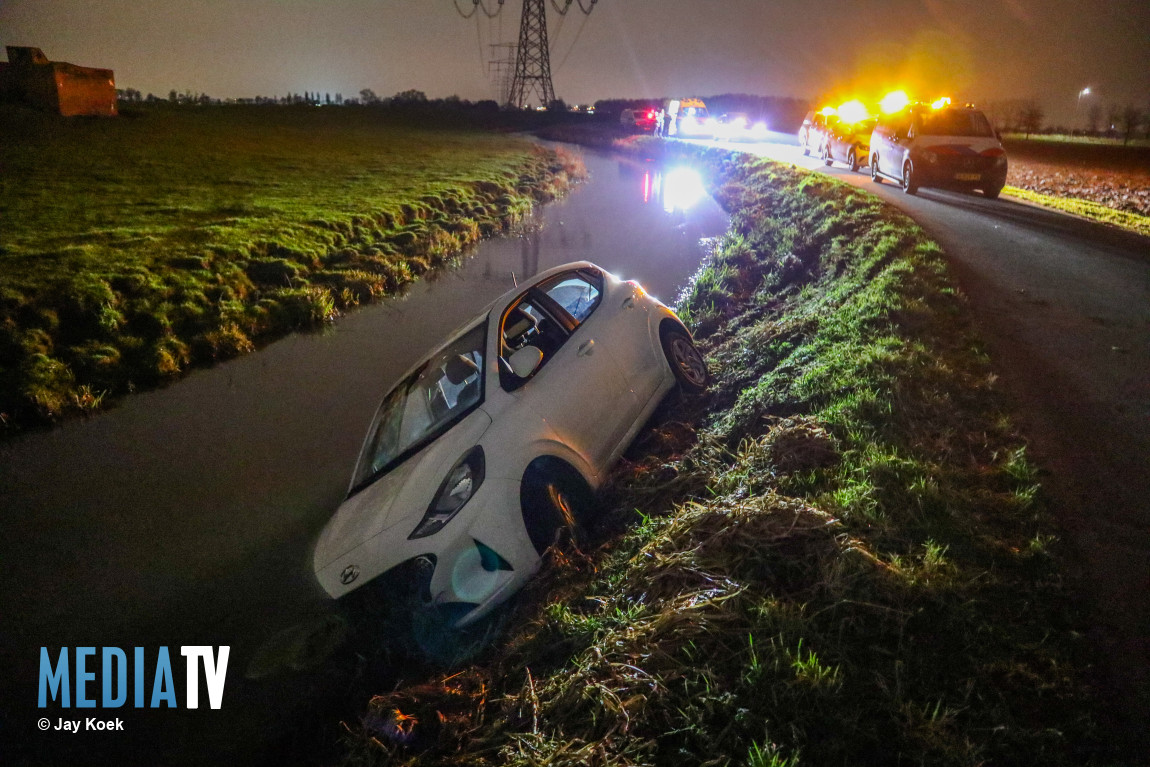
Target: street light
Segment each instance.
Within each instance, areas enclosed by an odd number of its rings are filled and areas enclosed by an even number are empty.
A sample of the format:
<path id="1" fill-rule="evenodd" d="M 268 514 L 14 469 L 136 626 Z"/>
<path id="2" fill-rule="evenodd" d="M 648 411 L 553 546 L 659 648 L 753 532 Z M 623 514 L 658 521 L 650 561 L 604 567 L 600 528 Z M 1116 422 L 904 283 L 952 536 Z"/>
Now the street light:
<path id="1" fill-rule="evenodd" d="M 1078 92 L 1076 104 L 1075 115 L 1076 121 L 1080 111 L 1080 107 L 1082 99 L 1085 96 L 1091 95 L 1091 88 L 1088 86 L 1082 89 Z"/>

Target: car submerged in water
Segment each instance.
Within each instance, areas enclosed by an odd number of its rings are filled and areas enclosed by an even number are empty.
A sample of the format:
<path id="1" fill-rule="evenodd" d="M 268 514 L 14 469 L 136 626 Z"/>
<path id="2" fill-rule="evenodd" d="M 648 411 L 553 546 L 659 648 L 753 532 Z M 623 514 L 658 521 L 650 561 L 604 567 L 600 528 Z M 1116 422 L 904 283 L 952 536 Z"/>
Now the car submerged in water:
<path id="1" fill-rule="evenodd" d="M 312 560 L 318 581 L 331 597 L 342 598 L 394 571 L 416 565 L 420 602 L 445 614 L 448 625 L 463 627 L 481 618 L 520 589 L 541 566 L 543 554 L 567 531 L 575 530 L 589 511 L 594 491 L 664 397 L 674 387 L 701 392 L 708 380 L 707 368 L 690 335 L 674 313 L 632 281 L 624 281 L 592 263 L 580 262 L 550 269 L 504 295 L 403 376 L 383 399 L 369 428 L 347 497 L 321 532 Z"/>

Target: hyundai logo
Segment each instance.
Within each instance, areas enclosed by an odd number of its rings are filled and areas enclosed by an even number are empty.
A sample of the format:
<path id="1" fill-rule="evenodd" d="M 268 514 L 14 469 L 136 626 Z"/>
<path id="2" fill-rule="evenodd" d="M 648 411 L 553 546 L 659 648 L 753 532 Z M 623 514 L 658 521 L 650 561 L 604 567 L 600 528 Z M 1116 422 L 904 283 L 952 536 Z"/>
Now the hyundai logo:
<path id="1" fill-rule="evenodd" d="M 340 578 L 342 584 L 347 585 L 356 580 L 359 574 L 358 568 L 354 564 L 346 566 L 341 573 Z"/>

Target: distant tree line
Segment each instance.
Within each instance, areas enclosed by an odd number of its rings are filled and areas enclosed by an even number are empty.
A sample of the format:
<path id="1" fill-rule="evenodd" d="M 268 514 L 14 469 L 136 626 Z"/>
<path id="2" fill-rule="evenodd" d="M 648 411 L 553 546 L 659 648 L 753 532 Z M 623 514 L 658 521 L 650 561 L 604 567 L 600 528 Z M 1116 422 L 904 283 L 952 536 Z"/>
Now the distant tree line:
<path id="1" fill-rule="evenodd" d="M 138 90 L 131 87 L 116 90 L 119 101 L 130 103 L 164 103 L 182 105 L 225 105 L 232 104 L 255 105 L 328 106 L 374 106 L 406 108 L 450 109 L 490 111 L 499 111 L 499 105 L 493 100 L 470 101 L 455 95 L 438 99 L 429 99 L 424 92 L 412 89 L 402 91 L 390 97 L 380 97 L 371 89 L 362 89 L 357 96 L 347 97 L 340 93 L 306 91 L 302 93 L 292 92 L 278 96 L 257 95 L 252 97 L 216 98 L 204 93 L 189 90 L 179 91 L 171 89 L 165 98 L 149 93 L 145 96 Z"/>
<path id="2" fill-rule="evenodd" d="M 1123 139 L 1124 144 L 1140 136 L 1150 139 L 1150 109 L 1141 109 L 1133 105 L 1111 104 L 1104 109 L 1101 103 L 1093 102 L 1086 109 L 1086 129 L 1047 125 L 1045 118 L 1045 112 L 1036 99 L 1014 99 L 988 102 L 983 110 L 997 129 L 1002 132 L 1023 133 L 1027 138 L 1032 134 L 1064 134 Z"/>

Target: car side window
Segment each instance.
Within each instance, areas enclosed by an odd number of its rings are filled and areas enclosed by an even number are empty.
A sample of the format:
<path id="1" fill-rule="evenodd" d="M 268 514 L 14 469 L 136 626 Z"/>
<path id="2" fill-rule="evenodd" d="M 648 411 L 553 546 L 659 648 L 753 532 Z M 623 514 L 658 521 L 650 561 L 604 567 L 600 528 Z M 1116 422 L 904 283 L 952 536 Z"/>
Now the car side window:
<path id="1" fill-rule="evenodd" d="M 602 294 L 602 278 L 582 271 L 558 276 L 541 285 L 540 289 L 557 303 L 578 323 L 582 323 L 598 307 Z"/>
<path id="2" fill-rule="evenodd" d="M 521 379 L 511 371 L 510 356 L 522 348 L 530 346 L 538 349 L 542 356 L 536 371 L 546 365 L 567 339 L 572 325 L 569 318 L 554 316 L 562 310 L 557 307 L 547 308 L 548 296 L 533 289 L 515 303 L 504 313 L 500 328 L 501 347 L 500 352 L 500 375 L 502 388 L 509 391 L 519 387 L 527 379 Z"/>

